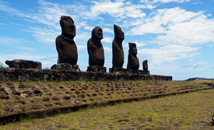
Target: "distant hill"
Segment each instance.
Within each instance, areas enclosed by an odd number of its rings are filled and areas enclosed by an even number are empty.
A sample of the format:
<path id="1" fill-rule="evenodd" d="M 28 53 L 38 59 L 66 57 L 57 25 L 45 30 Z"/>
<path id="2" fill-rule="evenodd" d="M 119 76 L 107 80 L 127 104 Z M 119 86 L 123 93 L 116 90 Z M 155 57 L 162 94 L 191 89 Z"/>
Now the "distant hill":
<path id="1" fill-rule="evenodd" d="M 196 78 L 190 78 L 184 81 L 189 81 L 202 80 L 214 80 L 214 79 L 204 78 L 194 77 Z"/>

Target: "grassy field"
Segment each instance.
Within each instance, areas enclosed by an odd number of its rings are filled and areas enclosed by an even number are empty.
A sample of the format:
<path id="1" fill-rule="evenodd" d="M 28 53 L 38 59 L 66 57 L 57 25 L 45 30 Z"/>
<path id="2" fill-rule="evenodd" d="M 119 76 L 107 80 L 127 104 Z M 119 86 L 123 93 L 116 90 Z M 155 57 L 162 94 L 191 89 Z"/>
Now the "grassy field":
<path id="1" fill-rule="evenodd" d="M 84 109 L 66 114 L 62 114 L 51 117 L 46 117 L 42 119 L 24 119 L 20 122 L 12 123 L 4 126 L 0 126 L 0 130 L 30 130 L 53 130 L 57 129 L 72 130 L 85 130 L 92 129 L 90 130 L 111 129 L 121 129 L 132 130 L 136 129 L 159 130 L 183 129 L 198 130 L 210 130 L 214 128 L 211 123 L 211 117 L 214 113 L 214 90 L 205 90 L 186 94 L 164 97 L 156 99 L 150 99 L 142 101 L 133 102 L 127 103 L 120 103 L 113 106 L 109 106 L 101 107 L 101 106 Z"/>

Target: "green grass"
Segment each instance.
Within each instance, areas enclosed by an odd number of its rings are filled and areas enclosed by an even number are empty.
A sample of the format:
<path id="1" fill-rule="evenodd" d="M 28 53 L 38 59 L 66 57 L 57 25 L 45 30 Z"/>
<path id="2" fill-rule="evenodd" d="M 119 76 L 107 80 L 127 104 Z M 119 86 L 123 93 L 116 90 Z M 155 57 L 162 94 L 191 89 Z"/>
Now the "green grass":
<path id="1" fill-rule="evenodd" d="M 41 130 L 50 129 L 58 129 L 62 130 L 75 129 L 89 130 L 88 129 L 94 130 L 107 129 L 115 130 L 120 129 L 142 129 L 167 130 L 176 129 L 181 130 L 185 129 L 196 130 L 205 130 L 214 129 L 214 126 L 211 126 L 211 117 L 214 113 L 214 90 L 204 90 L 206 91 L 201 91 L 187 94 L 165 97 L 157 99 L 140 101 L 136 102 L 126 103 L 120 103 L 113 106 L 107 106 L 103 107 L 99 106 L 83 109 L 76 112 L 72 112 L 67 114 L 62 114 L 52 117 L 48 117 L 41 119 L 25 119 L 21 122 L 12 123 L 4 126 L 0 126 L 1 130 L 22 130 L 37 129 Z"/>

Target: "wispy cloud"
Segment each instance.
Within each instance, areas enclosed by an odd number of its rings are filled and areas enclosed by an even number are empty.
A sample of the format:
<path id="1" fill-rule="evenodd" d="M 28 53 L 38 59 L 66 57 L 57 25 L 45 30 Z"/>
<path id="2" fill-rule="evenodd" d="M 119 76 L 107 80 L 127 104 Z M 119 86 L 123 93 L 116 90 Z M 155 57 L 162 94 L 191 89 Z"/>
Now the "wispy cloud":
<path id="1" fill-rule="evenodd" d="M 1 23 L 0 21 L 0 25 L 8 25 L 5 23 Z"/>
<path id="2" fill-rule="evenodd" d="M 98 17 L 99 15 L 106 14 L 112 16 L 112 17 L 121 18 L 123 19 L 128 17 L 133 18 L 144 17 L 146 14 L 140 9 L 146 8 L 148 8 L 142 5 L 135 5 L 129 2 L 119 1 L 112 2 L 110 1 L 101 2 L 93 1 L 94 5 L 91 6 L 91 11 L 85 14 L 89 16 L 90 17 Z"/>
<path id="3" fill-rule="evenodd" d="M 171 62 L 176 60 L 188 58 L 201 54 L 197 51 L 201 48 L 197 46 L 211 42 L 214 42 L 214 19 L 208 19 L 206 15 L 203 14 L 203 12 L 195 12 L 187 11 L 183 9 L 176 7 L 177 8 L 165 9 L 160 9 L 154 12 L 143 20 L 143 21 L 130 30 L 129 35 L 133 35 L 156 34 L 151 40 L 153 40 L 153 42 L 159 46 L 156 48 L 151 48 L 143 49 L 139 51 L 142 55 L 150 58 L 153 63 L 158 63 Z"/>
<path id="4" fill-rule="evenodd" d="M 147 49 L 143 49 L 139 50 L 139 55 L 141 55 L 152 60 L 153 63 L 158 64 L 166 62 L 171 62 L 180 59 L 189 58 L 193 57 L 197 55 L 199 55 L 199 53 L 195 52 L 201 48 L 196 47 L 191 47 L 180 45 L 167 45 L 157 48 Z"/>
<path id="5" fill-rule="evenodd" d="M 107 28 L 103 28 L 103 32 L 112 33 L 114 33 L 113 29 Z"/>
<path id="6" fill-rule="evenodd" d="M 176 2 L 181 3 L 185 2 L 189 2 L 191 0 L 140 0 L 141 3 L 148 3 L 146 4 L 150 3 L 149 4 L 161 3 L 165 3 Z"/>
<path id="7" fill-rule="evenodd" d="M 103 38 L 102 42 L 111 43 L 112 43 L 113 39 L 110 37 L 104 37 L 104 40 Z"/>
<path id="8" fill-rule="evenodd" d="M 25 15 L 18 10 L 8 6 L 8 3 L 3 1 L 0 1 L 0 11 L 3 11 L 8 13 L 12 15 L 23 17 L 25 17 Z"/>

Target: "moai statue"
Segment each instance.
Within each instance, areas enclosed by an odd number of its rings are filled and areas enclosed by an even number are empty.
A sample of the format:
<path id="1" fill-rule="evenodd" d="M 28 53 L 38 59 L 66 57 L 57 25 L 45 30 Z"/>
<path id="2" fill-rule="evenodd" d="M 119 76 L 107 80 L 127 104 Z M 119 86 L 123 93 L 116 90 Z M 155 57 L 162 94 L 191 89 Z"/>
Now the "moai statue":
<path id="1" fill-rule="evenodd" d="M 122 43 L 124 39 L 124 33 L 119 26 L 118 26 L 114 24 L 114 29 L 115 37 L 112 43 L 112 52 L 113 50 L 112 58 L 113 56 L 112 60 L 112 64 L 113 64 L 112 68 L 110 68 L 110 72 L 116 71 L 120 71 L 124 70 L 122 69 L 124 61 L 124 53 L 122 45 Z"/>
<path id="2" fill-rule="evenodd" d="M 151 74 L 150 73 L 148 69 L 148 60 L 144 60 L 142 64 L 143 66 L 143 73 L 147 74 Z"/>
<path id="3" fill-rule="evenodd" d="M 106 68 L 104 66 L 103 68 L 104 62 L 104 51 L 101 41 L 103 38 L 103 34 L 102 29 L 98 26 L 96 27 L 92 30 L 92 38 L 89 39 L 87 45 L 88 52 L 89 56 L 89 66 L 87 70 L 88 71 L 99 72 L 97 71 L 102 72 L 106 72 Z"/>
<path id="4" fill-rule="evenodd" d="M 57 65 L 54 65 L 50 68 L 55 69 L 63 69 L 66 65 L 67 67 L 65 68 L 75 68 L 75 70 L 79 70 L 79 66 L 77 64 L 76 66 L 78 58 L 77 47 L 73 39 L 76 35 L 76 27 L 75 27 L 73 19 L 69 16 L 61 16 L 60 23 L 60 25 L 62 29 L 62 34 L 56 38 L 56 47 L 58 54 L 58 60 Z"/>
<path id="5" fill-rule="evenodd" d="M 56 46 L 58 54 L 58 64 L 61 63 L 67 63 L 72 65 L 76 65 L 78 57 L 76 44 L 75 43 L 73 39 L 76 35 L 76 30 L 73 19 L 69 16 L 61 16 L 60 23 L 62 30 L 62 34 L 56 38 Z"/>
<path id="6" fill-rule="evenodd" d="M 137 72 L 139 68 L 139 59 L 137 57 L 137 51 L 136 44 L 134 43 L 129 43 L 129 49 L 128 60 L 127 69 L 132 71 L 133 72 Z"/>

